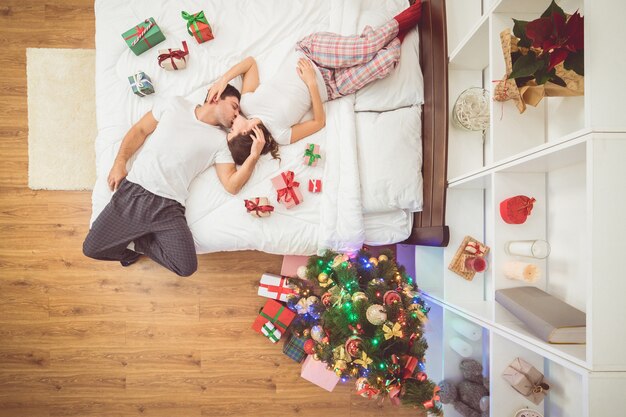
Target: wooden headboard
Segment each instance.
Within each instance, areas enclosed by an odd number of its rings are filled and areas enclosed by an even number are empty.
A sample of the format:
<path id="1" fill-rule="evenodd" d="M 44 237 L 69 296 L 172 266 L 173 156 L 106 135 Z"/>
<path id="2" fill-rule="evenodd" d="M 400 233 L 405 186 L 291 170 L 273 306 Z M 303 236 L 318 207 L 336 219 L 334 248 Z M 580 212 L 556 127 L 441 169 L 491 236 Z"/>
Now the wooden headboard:
<path id="1" fill-rule="evenodd" d="M 420 63 L 424 78 L 424 102 L 422 118 L 423 165 L 422 169 L 423 179 L 423 210 L 414 214 L 413 230 L 408 239 L 401 243 L 430 246 L 447 246 L 449 239 L 449 230 L 445 223 L 447 176 L 448 114 L 448 69 L 445 0 L 422 0 L 422 20 L 419 26 L 420 38 Z"/>

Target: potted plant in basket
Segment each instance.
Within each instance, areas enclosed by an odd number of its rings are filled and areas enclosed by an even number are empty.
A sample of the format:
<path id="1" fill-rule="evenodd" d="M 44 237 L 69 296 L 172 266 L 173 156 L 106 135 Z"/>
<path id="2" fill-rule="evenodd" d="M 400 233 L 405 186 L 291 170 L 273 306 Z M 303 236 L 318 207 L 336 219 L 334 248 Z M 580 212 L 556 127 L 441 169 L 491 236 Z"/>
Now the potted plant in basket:
<path id="1" fill-rule="evenodd" d="M 506 74 L 503 80 L 499 81 L 495 89 L 494 98 L 499 101 L 513 99 L 522 114 L 528 105 L 536 106 L 544 96 L 578 96 L 584 94 L 584 17 L 577 11 L 569 16 L 553 1 L 540 18 L 530 21 L 514 20 L 513 32 L 508 27 L 500 35 L 506 67 Z"/>

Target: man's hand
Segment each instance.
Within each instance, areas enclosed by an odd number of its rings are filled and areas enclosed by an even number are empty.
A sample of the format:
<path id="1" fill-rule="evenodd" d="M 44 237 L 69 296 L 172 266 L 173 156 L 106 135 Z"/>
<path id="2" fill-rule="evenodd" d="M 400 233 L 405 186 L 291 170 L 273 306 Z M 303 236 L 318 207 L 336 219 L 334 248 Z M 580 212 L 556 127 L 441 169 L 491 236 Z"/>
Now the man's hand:
<path id="1" fill-rule="evenodd" d="M 219 98 L 226 88 L 228 84 L 221 76 L 209 89 L 207 98 L 207 102 L 211 103 L 215 101 L 216 102 Z"/>
<path id="2" fill-rule="evenodd" d="M 111 191 L 115 191 L 118 189 L 121 182 L 127 175 L 126 164 L 123 162 L 116 160 L 109 174 L 107 182 Z"/>
<path id="3" fill-rule="evenodd" d="M 300 78 L 304 81 L 307 86 L 311 86 L 316 85 L 316 77 L 315 70 L 311 61 L 305 58 L 300 58 L 298 62 L 297 71 Z"/>
<path id="4" fill-rule="evenodd" d="M 257 124 L 252 128 L 253 132 L 250 135 L 253 141 L 251 148 L 251 156 L 258 158 L 261 154 L 266 142 L 263 132 Z"/>

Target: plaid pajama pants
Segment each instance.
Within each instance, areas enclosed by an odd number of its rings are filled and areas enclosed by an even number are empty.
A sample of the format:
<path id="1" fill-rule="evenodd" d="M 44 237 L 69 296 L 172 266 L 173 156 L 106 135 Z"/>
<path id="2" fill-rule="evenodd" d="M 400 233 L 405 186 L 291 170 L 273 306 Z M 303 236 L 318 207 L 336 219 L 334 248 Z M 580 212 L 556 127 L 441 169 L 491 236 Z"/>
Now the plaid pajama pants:
<path id="1" fill-rule="evenodd" d="M 367 26 L 361 35 L 343 36 L 328 32 L 320 32 L 309 35 L 297 43 L 297 47 L 312 61 L 317 65 L 325 81 L 329 100 L 354 93 L 367 84 L 377 79 L 384 78 L 396 65 L 400 57 L 401 42 L 397 37 L 399 25 L 394 18 L 376 29 Z"/>
<path id="2" fill-rule="evenodd" d="M 126 247 L 134 240 L 136 250 L 144 254 L 163 266 L 181 276 L 189 276 L 197 270 L 197 258 L 193 238 L 186 221 L 184 207 L 177 201 L 158 196 L 131 182 L 124 179 L 109 203 L 94 222 L 83 244 L 83 251 L 86 256 L 100 260 L 126 261 L 137 255 Z"/>

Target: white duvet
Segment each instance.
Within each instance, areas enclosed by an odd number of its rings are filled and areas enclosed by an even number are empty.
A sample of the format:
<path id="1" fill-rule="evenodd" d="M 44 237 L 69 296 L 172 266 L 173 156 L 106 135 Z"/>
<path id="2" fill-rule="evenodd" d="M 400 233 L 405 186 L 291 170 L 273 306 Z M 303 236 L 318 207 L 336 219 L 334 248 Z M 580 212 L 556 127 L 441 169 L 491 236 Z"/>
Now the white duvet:
<path id="1" fill-rule="evenodd" d="M 357 33 L 360 17 L 367 6 L 391 15 L 407 6 L 404 0 L 373 2 L 327 0 L 213 1 L 96 0 L 96 76 L 98 136 L 96 142 L 97 183 L 94 188 L 92 223 L 111 198 L 106 179 L 122 138 L 133 123 L 150 110 L 155 98 L 180 95 L 201 103 L 211 82 L 244 57 L 251 54 L 258 60 L 261 82 L 275 71 L 298 39 L 314 31 L 329 31 L 347 34 Z M 273 160 L 267 155 L 262 158 L 250 180 L 238 195 L 232 196 L 224 191 L 212 167 L 193 181 L 186 205 L 186 216 L 193 235 L 198 253 L 251 249 L 280 254 L 312 254 L 328 248 L 343 251 L 358 249 L 363 243 L 380 244 L 402 241 L 410 234 L 412 213 L 392 206 L 387 209 L 363 215 L 362 185 L 358 165 L 356 115 L 353 95 L 326 104 L 327 124 L 325 129 L 293 145 L 281 147 L 281 161 Z M 165 41 L 139 56 L 130 52 L 120 34 L 147 17 L 154 17 L 166 37 Z M 269 179 L 285 170 L 293 170 L 303 195 L 303 203 L 290 210 L 276 202 L 276 194 Z M 216 39 L 200 45 L 187 34 L 185 23 L 180 15 L 182 10 L 192 13 L 204 10 Z M 156 57 L 158 48 L 180 47 L 183 40 L 187 41 L 190 53 L 186 70 L 168 72 L 158 67 Z M 152 78 L 157 93 L 141 98 L 132 94 L 126 77 L 141 69 Z M 268 196 L 276 208 L 269 218 L 254 218 L 246 213 L 243 199 L 257 196 Z M 305 166 L 301 159 L 308 142 L 320 144 L 323 158 L 316 167 Z M 318 194 L 308 192 L 308 179 L 322 179 L 323 191 Z"/>

